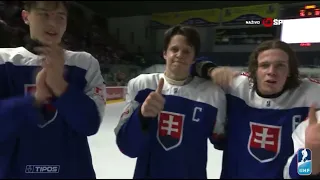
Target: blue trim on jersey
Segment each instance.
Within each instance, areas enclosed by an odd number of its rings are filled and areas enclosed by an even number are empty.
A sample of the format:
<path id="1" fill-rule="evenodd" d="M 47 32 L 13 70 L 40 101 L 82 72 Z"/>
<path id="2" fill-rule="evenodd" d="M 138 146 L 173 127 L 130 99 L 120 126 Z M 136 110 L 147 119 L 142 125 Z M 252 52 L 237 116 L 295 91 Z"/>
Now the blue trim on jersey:
<path id="1" fill-rule="evenodd" d="M 100 125 L 100 116 L 96 105 L 92 99 L 85 94 L 82 90 L 78 88 L 74 85 L 70 83 L 66 91 L 58 98 L 52 103 L 54 105 L 64 118 L 64 119 L 73 129 L 75 131 L 81 134 L 88 136 L 94 135 L 98 132 Z"/>
<path id="2" fill-rule="evenodd" d="M 48 179 L 75 178 L 90 179 L 95 178 L 95 173 L 93 168 L 89 145 L 86 137 L 97 132 L 100 123 L 98 110 L 91 98 L 85 95 L 84 90 L 87 83 L 85 76 L 87 71 L 78 67 L 70 66 L 66 66 L 67 75 L 65 79 L 70 84 L 66 92 L 52 103 L 53 107 L 49 110 L 43 112 L 33 106 L 34 99 L 25 89 L 26 85 L 34 86 L 37 72 L 40 67 L 34 66 L 16 66 L 8 62 L 0 65 L 0 121 L 1 125 L 0 130 L 0 179 L 13 178 Z M 27 173 L 27 167 L 33 167 L 32 171 L 41 170 L 33 165 L 59 165 L 59 173 Z M 43 128 L 38 127 L 39 122 L 46 122 L 44 117 L 49 117 L 54 120 Z M 53 118 L 56 111 L 52 108 L 58 108 L 58 113 L 55 119 Z"/>
<path id="3" fill-rule="evenodd" d="M 149 136 L 149 134 L 142 131 L 141 127 L 141 123 L 139 117 L 139 113 L 141 106 L 139 106 L 134 112 L 128 120 L 121 128 L 116 138 L 116 141 L 119 148 L 124 154 L 132 158 L 135 158 L 141 155 L 141 151 L 145 146 L 148 140 Z"/>
<path id="4" fill-rule="evenodd" d="M 28 95 L 29 96 L 14 97 L 9 99 L 1 100 L 0 101 L 0 125 L 6 128 L 1 128 L 0 135 L 0 143 L 6 142 L 6 141 L 12 137 L 16 137 L 18 135 L 17 133 L 18 129 L 24 126 L 24 124 L 29 124 L 36 125 L 39 120 L 40 115 L 39 111 L 34 105 L 34 99 L 32 96 Z"/>
<path id="5" fill-rule="evenodd" d="M 297 154 L 295 154 L 293 159 L 292 160 L 290 164 L 289 171 L 289 175 L 291 179 L 299 179 L 301 176 L 298 174 L 297 169 L 297 161 L 298 163 L 297 158 Z"/>

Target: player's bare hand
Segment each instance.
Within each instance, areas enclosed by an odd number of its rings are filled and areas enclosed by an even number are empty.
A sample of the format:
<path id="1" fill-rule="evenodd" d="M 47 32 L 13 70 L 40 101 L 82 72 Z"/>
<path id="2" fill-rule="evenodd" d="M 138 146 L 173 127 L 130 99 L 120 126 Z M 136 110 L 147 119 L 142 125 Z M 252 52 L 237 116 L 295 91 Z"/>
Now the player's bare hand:
<path id="1" fill-rule="evenodd" d="M 308 118 L 309 123 L 306 129 L 305 134 L 305 147 L 310 149 L 312 152 L 312 160 L 316 163 L 312 163 L 312 174 L 316 174 L 320 173 L 320 125 L 318 122 L 317 118 L 316 109 L 314 105 L 312 105 L 309 110 L 309 113 Z"/>
<path id="2" fill-rule="evenodd" d="M 141 110 L 142 115 L 145 117 L 155 117 L 163 110 L 165 101 L 164 97 L 162 95 L 162 91 L 164 84 L 164 80 L 162 77 L 159 81 L 158 86 L 155 92 L 151 92 L 142 105 Z"/>
<path id="3" fill-rule="evenodd" d="M 215 68 L 209 72 L 209 76 L 210 76 L 213 82 L 220 86 L 225 90 L 229 88 L 232 82 L 233 78 L 241 74 L 239 73 L 241 72 L 235 71 L 231 68 L 227 67 L 218 67 L 216 68 Z"/>
<path id="4" fill-rule="evenodd" d="M 51 89 L 55 96 L 59 97 L 60 95 L 64 93 L 67 88 L 68 84 L 65 80 L 64 77 L 64 62 L 65 64 L 64 55 L 64 49 L 58 45 L 49 45 L 41 47 L 37 47 L 33 50 L 37 51 L 40 55 L 44 57 L 43 65 L 42 65 L 46 70 L 47 74 L 46 78 L 46 82 L 47 86 Z"/>
<path id="5" fill-rule="evenodd" d="M 36 79 L 36 90 L 34 96 L 36 101 L 36 105 L 40 105 L 39 106 L 45 103 L 51 98 L 52 98 L 52 94 L 46 84 L 46 71 L 47 70 L 43 69 L 37 74 Z"/>

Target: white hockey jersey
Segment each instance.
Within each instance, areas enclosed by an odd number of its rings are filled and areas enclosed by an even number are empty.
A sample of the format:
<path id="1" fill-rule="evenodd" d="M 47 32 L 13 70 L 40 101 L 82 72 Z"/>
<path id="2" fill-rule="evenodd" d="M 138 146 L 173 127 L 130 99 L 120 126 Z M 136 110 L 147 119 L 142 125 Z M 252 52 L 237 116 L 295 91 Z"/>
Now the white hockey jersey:
<path id="1" fill-rule="evenodd" d="M 131 80 L 128 85 L 127 105 L 118 125 L 115 130 L 117 144 L 122 153 L 133 158 L 138 157 L 134 178 L 199 178 L 203 179 L 206 178 L 207 150 L 207 142 L 209 138 L 213 144 L 218 144 L 220 139 L 216 138 L 224 134 L 225 110 L 226 103 L 225 94 L 222 89 L 208 81 L 195 77 L 188 83 L 182 86 L 171 85 L 165 80 L 162 93 L 165 98 L 165 105 L 163 111 L 155 118 L 150 118 L 146 120 L 148 124 L 148 129 L 143 131 L 140 112 L 140 108 L 143 103 L 149 94 L 156 89 L 160 78 L 165 76 L 162 74 L 143 74 Z"/>
<path id="2" fill-rule="evenodd" d="M 310 105 L 314 102 L 320 103 L 320 95 L 319 97 L 320 88 L 319 84 L 310 81 L 306 79 L 302 81 L 301 85 L 296 89 L 285 92 L 277 98 L 264 98 L 259 96 L 253 88 L 247 76 L 242 75 L 234 79 L 227 95 L 227 116 L 228 122 L 226 127 L 227 131 L 226 145 L 224 150 L 222 171 L 221 178 L 248 178 L 279 179 L 283 178 L 283 169 L 288 159 L 294 152 L 293 144 L 291 136 L 296 127 L 307 117 Z"/>

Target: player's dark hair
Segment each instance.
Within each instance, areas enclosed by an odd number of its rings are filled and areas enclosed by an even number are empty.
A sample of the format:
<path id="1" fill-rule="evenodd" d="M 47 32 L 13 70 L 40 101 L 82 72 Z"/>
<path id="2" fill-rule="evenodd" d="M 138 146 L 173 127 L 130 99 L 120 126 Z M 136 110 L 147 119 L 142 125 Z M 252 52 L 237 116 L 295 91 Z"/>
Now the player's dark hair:
<path id="1" fill-rule="evenodd" d="M 270 40 L 262 42 L 260 45 L 259 44 L 256 48 L 251 54 L 249 58 L 249 68 L 248 66 L 250 80 L 253 82 L 253 86 L 255 87 L 257 82 L 256 74 L 258 67 L 258 55 L 262 52 L 271 49 L 280 49 L 285 52 L 286 52 L 289 58 L 288 60 L 289 70 L 289 78 L 288 76 L 284 87 L 284 89 L 293 89 L 299 86 L 301 82 L 299 78 L 299 72 L 298 65 L 299 67 L 298 59 L 295 53 L 290 46 L 286 43 L 282 41 L 278 40 Z"/>
<path id="2" fill-rule="evenodd" d="M 49 3 L 47 4 L 51 7 L 50 8 L 54 9 L 58 8 L 61 3 L 67 10 L 71 7 L 70 6 L 71 2 L 67 1 L 43 1 L 41 2 Z M 29 11 L 33 10 L 36 6 L 37 8 L 37 3 L 41 1 L 23 1 L 24 7 L 23 5 L 24 10 Z"/>
<path id="3" fill-rule="evenodd" d="M 164 34 L 164 51 L 166 51 L 173 36 L 177 35 L 181 35 L 185 37 L 189 45 L 194 48 L 195 52 L 195 56 L 197 56 L 199 54 L 201 42 L 200 40 L 200 36 L 198 32 L 195 28 L 190 26 L 184 25 L 178 24 L 180 25 L 176 25 L 168 29 Z"/>

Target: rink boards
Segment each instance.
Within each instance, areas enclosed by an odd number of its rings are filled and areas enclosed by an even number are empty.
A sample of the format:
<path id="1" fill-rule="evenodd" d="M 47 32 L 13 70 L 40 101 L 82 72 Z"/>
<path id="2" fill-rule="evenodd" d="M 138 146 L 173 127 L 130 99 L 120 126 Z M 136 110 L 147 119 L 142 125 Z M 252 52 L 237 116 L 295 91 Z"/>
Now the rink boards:
<path id="1" fill-rule="evenodd" d="M 106 87 L 106 90 L 107 102 L 105 103 L 110 104 L 117 103 L 125 101 L 126 91 L 127 90 L 126 86 L 116 86 L 114 87 Z"/>
<path id="2" fill-rule="evenodd" d="M 119 99 L 117 100 L 108 100 L 107 99 L 106 104 L 112 104 L 126 101 L 123 99 Z"/>

